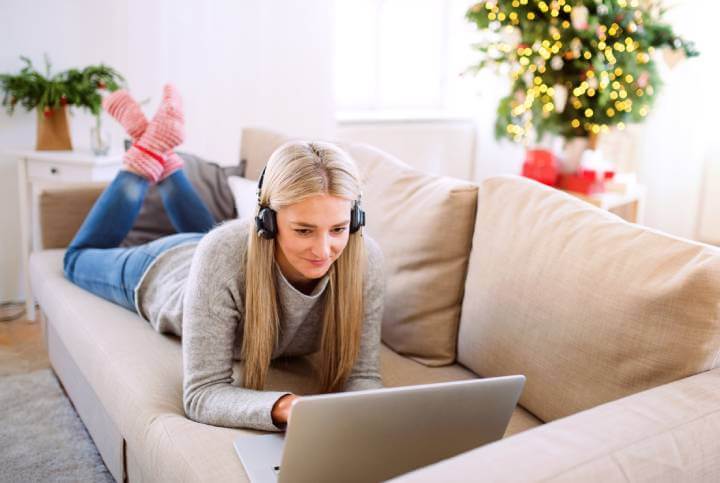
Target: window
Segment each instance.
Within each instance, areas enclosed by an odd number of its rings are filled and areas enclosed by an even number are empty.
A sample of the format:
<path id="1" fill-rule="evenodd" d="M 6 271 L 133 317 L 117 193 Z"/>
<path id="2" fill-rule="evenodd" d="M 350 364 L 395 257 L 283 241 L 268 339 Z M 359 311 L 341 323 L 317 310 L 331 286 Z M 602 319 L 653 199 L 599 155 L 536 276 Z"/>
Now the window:
<path id="1" fill-rule="evenodd" d="M 349 0 L 335 0 L 335 37 L 335 89 L 337 111 L 429 110 L 437 111 L 462 109 L 468 98 L 475 95 L 471 76 L 460 76 L 477 57 L 470 47 L 476 35 L 475 29 L 463 16 L 473 2 L 466 0 L 365 0 L 361 2 Z"/>

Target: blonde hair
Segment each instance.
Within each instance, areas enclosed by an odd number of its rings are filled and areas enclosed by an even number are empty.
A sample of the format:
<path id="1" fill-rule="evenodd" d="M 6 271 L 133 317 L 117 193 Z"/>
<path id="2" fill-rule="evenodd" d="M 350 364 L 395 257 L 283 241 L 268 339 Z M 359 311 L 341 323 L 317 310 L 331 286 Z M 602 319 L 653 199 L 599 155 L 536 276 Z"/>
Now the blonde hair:
<path id="1" fill-rule="evenodd" d="M 323 296 L 322 333 L 320 349 L 319 383 L 321 392 L 340 391 L 351 371 L 358 355 L 363 317 L 363 275 L 366 261 L 361 229 L 349 235 L 349 240 L 342 253 L 328 270 L 329 280 Z M 267 164 L 260 195 L 260 204 L 277 210 L 318 194 L 326 194 L 354 201 L 360 199 L 360 179 L 355 165 L 348 155 L 332 144 L 319 142 L 291 142 L 283 145 L 272 154 Z M 249 235 L 246 265 L 245 308 L 242 354 L 244 361 L 244 387 L 259 390 L 264 388 L 273 350 L 277 342 L 280 322 L 280 312 L 274 268 L 275 240 L 261 238 L 253 228 Z"/>

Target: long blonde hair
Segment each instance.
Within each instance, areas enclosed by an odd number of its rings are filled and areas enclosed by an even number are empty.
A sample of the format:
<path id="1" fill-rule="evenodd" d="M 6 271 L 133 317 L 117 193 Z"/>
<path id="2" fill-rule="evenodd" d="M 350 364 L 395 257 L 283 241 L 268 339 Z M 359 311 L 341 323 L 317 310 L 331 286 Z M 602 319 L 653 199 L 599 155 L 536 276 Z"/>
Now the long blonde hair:
<path id="1" fill-rule="evenodd" d="M 320 351 L 319 383 L 321 392 L 341 391 L 358 355 L 363 317 L 363 275 L 366 261 L 361 229 L 349 235 L 349 240 L 344 250 L 328 271 L 329 279 L 323 298 L 324 305 L 322 319 L 323 324 Z M 273 153 L 268 161 L 260 195 L 260 204 L 277 210 L 318 194 L 326 194 L 354 201 L 361 198 L 360 178 L 355 164 L 342 150 L 329 143 L 296 141 L 284 144 Z M 253 228 L 249 235 L 246 265 L 245 308 L 242 354 L 244 361 L 244 387 L 259 390 L 264 388 L 273 350 L 278 341 L 280 314 L 274 268 L 275 240 L 261 238 Z"/>

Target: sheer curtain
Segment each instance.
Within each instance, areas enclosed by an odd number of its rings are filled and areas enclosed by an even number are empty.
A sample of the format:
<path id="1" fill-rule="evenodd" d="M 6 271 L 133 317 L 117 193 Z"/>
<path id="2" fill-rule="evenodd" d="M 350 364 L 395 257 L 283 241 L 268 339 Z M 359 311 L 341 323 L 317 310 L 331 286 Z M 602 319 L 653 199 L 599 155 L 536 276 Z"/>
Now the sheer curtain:
<path id="1" fill-rule="evenodd" d="M 678 62 L 672 68 L 666 63 L 661 63 L 664 86 L 653 110 L 646 123 L 635 129 L 636 157 L 633 164 L 639 178 L 648 188 L 648 195 L 645 221 L 649 225 L 679 236 L 717 242 L 710 233 L 717 234 L 720 223 L 720 188 L 715 167 L 720 146 L 717 117 L 720 112 L 720 98 L 718 94 L 718 75 L 720 63 L 720 51 L 717 47 L 717 32 L 720 15 L 720 3 L 713 0 L 686 0 L 676 3 L 668 12 L 666 17 L 678 33 L 695 42 L 701 56 Z M 666 54 L 665 58 L 672 64 L 672 57 Z"/>

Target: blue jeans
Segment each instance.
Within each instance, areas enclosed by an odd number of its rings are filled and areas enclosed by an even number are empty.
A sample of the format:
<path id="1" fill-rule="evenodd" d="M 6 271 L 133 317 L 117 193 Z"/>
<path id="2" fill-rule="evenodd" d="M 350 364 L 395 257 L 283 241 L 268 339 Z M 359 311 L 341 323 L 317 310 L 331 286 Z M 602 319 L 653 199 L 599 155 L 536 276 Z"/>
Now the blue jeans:
<path id="1" fill-rule="evenodd" d="M 121 171 L 96 201 L 64 255 L 64 271 L 66 278 L 81 287 L 103 298 L 135 311 L 135 289 L 146 270 L 160 254 L 173 247 L 198 240 L 213 227 L 215 222 L 211 214 L 190 183 L 182 170 L 178 170 L 157 185 L 167 214 L 178 234 L 170 235 L 139 246 L 124 248 L 118 247 L 132 227 L 139 213 L 149 186 L 149 180 L 128 171 Z"/>

